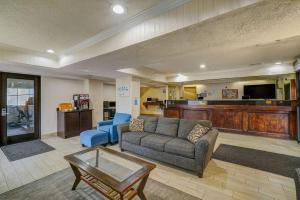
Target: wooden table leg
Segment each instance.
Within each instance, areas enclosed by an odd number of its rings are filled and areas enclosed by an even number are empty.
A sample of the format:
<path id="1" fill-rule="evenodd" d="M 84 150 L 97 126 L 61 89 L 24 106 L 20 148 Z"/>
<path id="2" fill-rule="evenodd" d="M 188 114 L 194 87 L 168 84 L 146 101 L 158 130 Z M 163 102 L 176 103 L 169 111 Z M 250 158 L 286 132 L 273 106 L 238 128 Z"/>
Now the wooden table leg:
<path id="1" fill-rule="evenodd" d="M 73 185 L 72 190 L 76 190 L 76 188 L 81 180 L 80 177 L 81 177 L 81 173 L 79 172 L 78 168 L 74 166 L 71 164 L 70 165 L 73 171 L 76 178 Z"/>
<path id="2" fill-rule="evenodd" d="M 137 189 L 137 191 L 138 195 L 141 200 L 146 200 L 146 198 L 143 191 L 149 176 L 149 174 L 143 178 L 140 183 Z"/>

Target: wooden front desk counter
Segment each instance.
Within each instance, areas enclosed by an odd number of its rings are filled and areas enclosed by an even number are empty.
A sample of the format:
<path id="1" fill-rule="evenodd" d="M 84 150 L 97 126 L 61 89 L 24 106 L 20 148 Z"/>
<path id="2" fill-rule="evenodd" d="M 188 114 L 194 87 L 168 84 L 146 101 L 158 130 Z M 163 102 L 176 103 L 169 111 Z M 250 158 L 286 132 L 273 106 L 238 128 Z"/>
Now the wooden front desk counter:
<path id="1" fill-rule="evenodd" d="M 172 105 L 164 109 L 164 117 L 173 117 L 185 119 L 191 119 L 208 120 L 212 121 L 213 127 L 225 132 L 232 132 L 245 134 L 266 136 L 278 138 L 295 139 L 296 131 L 296 110 L 291 106 L 277 106 L 255 105 L 201 105 L 197 106 L 183 105 Z"/>

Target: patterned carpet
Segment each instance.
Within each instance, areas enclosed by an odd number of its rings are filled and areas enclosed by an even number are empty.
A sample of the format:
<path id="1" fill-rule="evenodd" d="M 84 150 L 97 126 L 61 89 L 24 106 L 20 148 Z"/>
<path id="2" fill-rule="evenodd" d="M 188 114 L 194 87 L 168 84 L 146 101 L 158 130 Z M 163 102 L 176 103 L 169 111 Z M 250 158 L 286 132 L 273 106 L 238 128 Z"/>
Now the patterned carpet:
<path id="1" fill-rule="evenodd" d="M 72 192 L 71 188 L 75 178 L 73 173 L 70 168 L 68 168 L 31 183 L 28 184 L 7 192 L 0 195 L 0 200 L 54 200 L 105 200 L 105 198 L 82 181 L 80 183 L 76 190 Z M 147 200 L 198 200 L 200 199 L 185 193 L 154 180 L 148 179 L 144 192 L 146 196 Z M 133 200 L 137 200 L 140 198 L 137 197 Z"/>

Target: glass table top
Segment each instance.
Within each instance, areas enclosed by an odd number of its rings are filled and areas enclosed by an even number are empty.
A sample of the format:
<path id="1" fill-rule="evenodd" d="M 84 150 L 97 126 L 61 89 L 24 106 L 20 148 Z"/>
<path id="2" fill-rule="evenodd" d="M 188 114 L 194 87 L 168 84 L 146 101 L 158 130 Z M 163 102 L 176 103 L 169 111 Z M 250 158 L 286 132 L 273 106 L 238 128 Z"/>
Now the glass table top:
<path id="1" fill-rule="evenodd" d="M 85 153 L 77 155 L 75 155 L 76 158 L 84 162 L 102 172 L 110 176 L 121 183 L 123 181 L 138 171 L 143 168 L 143 166 L 139 164 L 121 157 L 112 153 L 106 151 L 102 149 L 94 149 L 96 150 L 89 151 Z"/>

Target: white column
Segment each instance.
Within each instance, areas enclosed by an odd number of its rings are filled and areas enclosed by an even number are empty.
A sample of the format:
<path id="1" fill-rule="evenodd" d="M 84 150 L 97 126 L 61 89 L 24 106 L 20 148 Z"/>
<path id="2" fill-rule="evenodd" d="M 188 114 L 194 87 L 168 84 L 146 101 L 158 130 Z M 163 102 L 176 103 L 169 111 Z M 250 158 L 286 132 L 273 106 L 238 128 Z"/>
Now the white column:
<path id="1" fill-rule="evenodd" d="M 132 83 L 132 94 L 131 92 L 132 98 L 132 118 L 137 118 L 140 114 L 140 81 L 133 80 Z"/>
<path id="2" fill-rule="evenodd" d="M 125 77 L 117 78 L 116 81 L 116 112 L 125 113 L 131 114 L 133 118 L 135 118 L 140 115 L 140 81 L 136 80 L 134 80 L 130 75 L 129 77 Z"/>
<path id="3" fill-rule="evenodd" d="M 84 87 L 86 93 L 89 94 L 90 102 L 90 104 L 93 110 L 93 127 L 95 127 L 98 121 L 102 121 L 103 119 L 103 82 L 99 80 L 89 79 L 87 80 L 85 80 Z"/>

